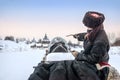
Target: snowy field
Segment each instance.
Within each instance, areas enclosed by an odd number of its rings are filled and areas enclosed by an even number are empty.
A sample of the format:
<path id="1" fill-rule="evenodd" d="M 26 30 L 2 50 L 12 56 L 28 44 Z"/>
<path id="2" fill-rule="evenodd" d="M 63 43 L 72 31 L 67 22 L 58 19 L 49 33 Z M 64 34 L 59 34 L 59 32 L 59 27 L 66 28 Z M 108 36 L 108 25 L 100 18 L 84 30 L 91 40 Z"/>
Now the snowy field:
<path id="1" fill-rule="evenodd" d="M 3 50 L 0 50 L 0 80 L 27 80 L 31 73 L 34 71 L 33 66 L 37 66 L 37 65 L 42 59 L 45 53 L 45 50 L 47 49 L 30 49 L 29 46 L 23 43 L 16 44 L 16 43 L 8 41 L 0 41 L 0 45 L 4 45 Z M 109 63 L 113 66 L 120 72 L 120 47 L 111 47 L 110 51 L 109 52 L 110 56 L 110 60 Z M 77 48 L 74 50 L 82 50 Z M 64 55 L 63 57 L 65 57 Z"/>

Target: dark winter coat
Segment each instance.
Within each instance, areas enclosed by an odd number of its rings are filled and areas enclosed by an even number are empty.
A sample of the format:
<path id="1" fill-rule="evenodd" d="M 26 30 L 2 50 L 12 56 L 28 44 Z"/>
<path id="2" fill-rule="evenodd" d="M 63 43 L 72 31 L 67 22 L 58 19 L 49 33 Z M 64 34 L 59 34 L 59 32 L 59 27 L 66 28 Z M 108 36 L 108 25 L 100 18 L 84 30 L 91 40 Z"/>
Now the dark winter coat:
<path id="1" fill-rule="evenodd" d="M 80 34 L 79 33 L 80 37 L 77 39 L 81 41 L 82 40 L 84 40 L 84 52 L 83 50 L 82 54 L 79 54 L 76 59 L 77 60 L 82 61 L 86 61 L 92 64 L 94 64 L 102 62 L 108 62 L 109 58 L 108 52 L 110 47 L 109 44 L 109 42 L 105 31 L 104 30 L 100 30 L 95 39 L 94 42 L 91 43 L 89 40 L 83 39 L 81 38 L 84 38 L 85 34 L 86 33 L 82 34 L 84 33 Z"/>
<path id="2" fill-rule="evenodd" d="M 34 71 L 31 75 L 28 80 L 99 80 L 98 76 L 96 75 L 97 69 L 96 70 L 95 66 L 88 64 L 90 63 L 79 61 L 73 60 L 71 61 L 64 61 L 45 63 L 41 63 L 36 67 Z"/>

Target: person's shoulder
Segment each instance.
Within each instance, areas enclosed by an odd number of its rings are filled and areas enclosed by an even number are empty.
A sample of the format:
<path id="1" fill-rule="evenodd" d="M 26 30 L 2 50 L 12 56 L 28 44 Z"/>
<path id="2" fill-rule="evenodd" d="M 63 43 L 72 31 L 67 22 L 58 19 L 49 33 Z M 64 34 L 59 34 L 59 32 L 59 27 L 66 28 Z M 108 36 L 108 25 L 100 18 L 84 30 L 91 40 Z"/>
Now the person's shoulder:
<path id="1" fill-rule="evenodd" d="M 100 30 L 98 34 L 99 35 L 106 35 L 106 31 L 104 30 Z"/>
<path id="2" fill-rule="evenodd" d="M 106 33 L 105 30 L 100 30 L 99 33 L 98 33 L 96 38 L 95 41 L 101 41 L 105 42 L 108 41 L 108 38 Z"/>

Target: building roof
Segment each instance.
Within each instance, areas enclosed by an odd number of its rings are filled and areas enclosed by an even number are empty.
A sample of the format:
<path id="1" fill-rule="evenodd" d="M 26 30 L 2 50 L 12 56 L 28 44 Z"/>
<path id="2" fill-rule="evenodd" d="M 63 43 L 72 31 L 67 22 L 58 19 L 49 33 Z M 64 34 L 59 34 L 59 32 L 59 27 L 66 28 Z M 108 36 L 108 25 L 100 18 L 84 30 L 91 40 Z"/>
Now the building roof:
<path id="1" fill-rule="evenodd" d="M 49 39 L 46 33 L 43 39 L 43 41 L 49 41 Z"/>

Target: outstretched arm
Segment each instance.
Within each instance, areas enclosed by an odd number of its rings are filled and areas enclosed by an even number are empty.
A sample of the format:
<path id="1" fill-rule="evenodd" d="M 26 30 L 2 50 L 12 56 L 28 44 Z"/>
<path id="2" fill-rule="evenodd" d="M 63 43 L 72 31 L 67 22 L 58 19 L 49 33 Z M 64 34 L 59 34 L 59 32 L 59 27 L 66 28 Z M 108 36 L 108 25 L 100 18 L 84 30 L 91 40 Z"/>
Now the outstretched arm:
<path id="1" fill-rule="evenodd" d="M 81 33 L 73 35 L 74 38 L 78 39 L 78 41 L 84 41 L 85 35 L 88 33 Z"/>

